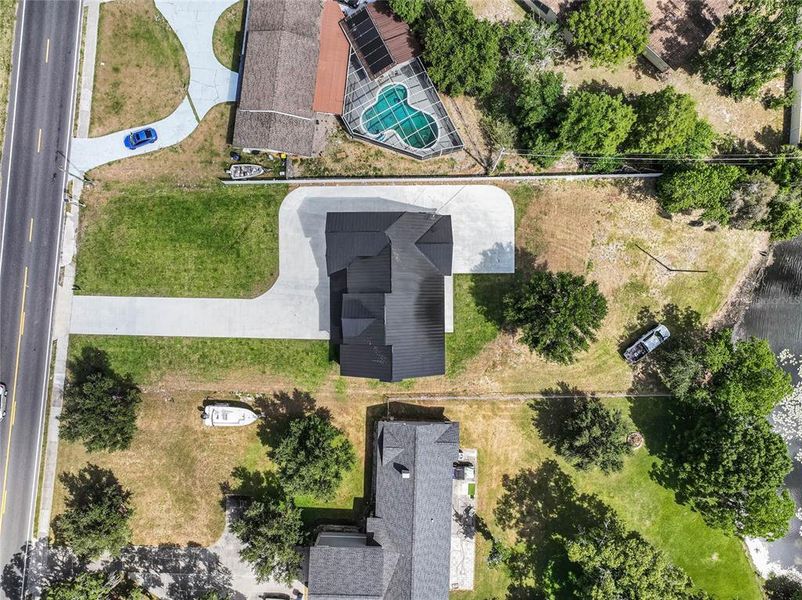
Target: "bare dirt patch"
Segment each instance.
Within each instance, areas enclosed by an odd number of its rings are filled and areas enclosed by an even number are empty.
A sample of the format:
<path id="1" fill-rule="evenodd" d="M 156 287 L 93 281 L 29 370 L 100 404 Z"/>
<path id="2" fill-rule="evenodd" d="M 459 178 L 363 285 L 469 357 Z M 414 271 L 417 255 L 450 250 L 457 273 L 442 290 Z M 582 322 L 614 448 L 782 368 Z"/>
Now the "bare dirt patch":
<path id="1" fill-rule="evenodd" d="M 90 130 L 90 136 L 97 136 L 156 121 L 169 115 L 180 103 L 186 95 L 189 78 L 189 66 L 181 43 L 152 0 L 118 0 L 101 4 Z"/>

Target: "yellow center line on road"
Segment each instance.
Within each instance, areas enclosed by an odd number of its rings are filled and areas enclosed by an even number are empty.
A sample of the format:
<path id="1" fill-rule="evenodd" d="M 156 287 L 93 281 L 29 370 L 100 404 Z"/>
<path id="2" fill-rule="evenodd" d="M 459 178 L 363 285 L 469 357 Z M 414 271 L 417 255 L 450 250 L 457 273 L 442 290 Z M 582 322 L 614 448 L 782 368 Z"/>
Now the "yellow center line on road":
<path id="1" fill-rule="evenodd" d="M 41 127 L 38 131 L 37 151 L 38 154 L 41 151 L 42 137 L 42 130 Z"/>
<path id="2" fill-rule="evenodd" d="M 0 533 L 2 532 L 3 518 L 5 512 L 7 500 L 7 487 L 8 471 L 10 460 L 10 453 L 12 434 L 15 416 L 17 383 L 21 351 L 21 344 L 24 331 L 25 311 L 24 311 L 27 288 L 28 268 L 25 266 L 20 315 L 20 330 L 18 338 L 14 376 L 12 388 L 12 413 L 9 425 L 2 489 L 2 502 L 0 502 Z"/>
<path id="3" fill-rule="evenodd" d="M 45 63 L 48 63 L 49 61 L 50 40 L 49 38 L 48 38 L 46 42 Z"/>
<path id="4" fill-rule="evenodd" d="M 29 238 L 28 236 L 29 244 L 32 240 L 33 230 L 34 224 L 34 220 L 32 217 L 30 221 L 29 232 Z"/>

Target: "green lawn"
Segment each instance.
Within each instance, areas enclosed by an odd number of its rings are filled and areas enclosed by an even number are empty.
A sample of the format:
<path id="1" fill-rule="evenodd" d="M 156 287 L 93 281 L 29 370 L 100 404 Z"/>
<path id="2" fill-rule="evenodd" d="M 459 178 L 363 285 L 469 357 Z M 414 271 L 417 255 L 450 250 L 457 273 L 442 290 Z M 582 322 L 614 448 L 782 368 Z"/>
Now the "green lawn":
<path id="1" fill-rule="evenodd" d="M 239 0 L 223 12 L 216 23 L 213 35 L 213 47 L 215 55 L 219 62 L 233 71 L 239 71 L 241 50 L 243 38 L 243 30 L 245 5 L 244 0 Z"/>
<path id="2" fill-rule="evenodd" d="M 475 287 L 491 283 L 497 278 L 493 275 L 464 275 L 454 275 L 454 332 L 446 335 L 446 372 L 449 377 L 457 376 L 464 371 L 468 361 L 479 353 L 486 344 L 495 339 L 499 332 L 498 327 L 484 316 L 477 305 L 473 292 Z"/>
<path id="3" fill-rule="evenodd" d="M 211 383 L 241 373 L 243 380 L 252 381 L 256 378 L 267 384 L 269 378 L 291 381 L 293 385 L 306 390 L 316 390 L 331 370 L 327 341 L 208 338 L 180 338 L 105 336 L 71 336 L 70 355 L 76 358 L 84 347 L 94 347 L 107 352 L 113 369 L 124 374 L 130 374 L 137 383 L 144 385 L 157 383 L 164 375 L 185 376 Z"/>
<path id="4" fill-rule="evenodd" d="M 616 510 L 625 523 L 667 554 L 674 562 L 685 570 L 697 585 L 720 600 L 761 600 L 760 581 L 753 570 L 740 540 L 705 525 L 698 514 L 675 502 L 673 492 L 658 485 L 649 475 L 657 459 L 650 455 L 647 446 L 626 459 L 623 471 L 607 476 L 598 471 L 582 472 L 557 459 L 563 471 L 571 477 L 578 491 L 594 493 Z M 465 447 L 479 447 L 478 513 L 498 535 L 514 540 L 514 532 L 500 530 L 494 520 L 493 510 L 503 490 L 500 474 L 513 475 L 524 468 L 536 469 L 544 460 L 557 457 L 544 444 L 531 422 L 532 410 L 525 405 L 499 404 L 489 409 L 472 404 L 447 405 L 446 416 L 461 423 L 463 432 L 461 442 Z M 473 592 L 454 593 L 451 598 L 478 600 L 503 596 L 510 581 L 503 568 L 491 568 L 485 563 L 491 545 L 481 537 L 477 536 L 476 584 Z M 608 402 L 631 416 L 645 436 L 647 444 L 660 442 L 662 417 L 667 399 L 639 399 L 631 401 L 621 399 Z M 519 449 L 499 437 L 503 430 L 505 437 L 512 438 Z"/>
<path id="5" fill-rule="evenodd" d="M 79 287 L 78 293 L 98 295 L 145 295 L 201 297 L 254 297 L 267 290 L 278 275 L 278 209 L 288 189 L 284 186 L 257 186 L 225 187 L 217 184 L 189 190 L 158 184 L 128 184 L 110 187 L 103 202 L 89 205 L 82 213 L 82 228 L 77 265 L 76 283 Z"/>

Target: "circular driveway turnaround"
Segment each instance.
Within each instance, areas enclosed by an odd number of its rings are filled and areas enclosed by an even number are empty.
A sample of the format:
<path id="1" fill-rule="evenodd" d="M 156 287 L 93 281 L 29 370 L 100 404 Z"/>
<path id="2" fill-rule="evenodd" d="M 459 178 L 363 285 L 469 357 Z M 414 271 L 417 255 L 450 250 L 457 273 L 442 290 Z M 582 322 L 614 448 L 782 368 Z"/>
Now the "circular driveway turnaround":
<path id="1" fill-rule="evenodd" d="M 157 336 L 311 339 L 329 339 L 329 286 L 325 256 L 325 224 L 327 212 L 350 211 L 419 211 L 451 215 L 453 234 L 453 273 L 512 273 L 514 269 L 514 213 L 512 201 L 506 192 L 494 186 L 482 185 L 454 186 L 427 186 L 306 187 L 295 190 L 283 200 L 279 213 L 279 278 L 265 294 L 251 300 L 142 297 L 74 296 L 70 333 Z M 451 279 L 446 277 L 446 331 L 451 331 L 453 301 Z"/>
<path id="2" fill-rule="evenodd" d="M 156 6 L 167 20 L 181 42 L 187 57 L 190 69 L 190 79 L 188 95 L 171 115 L 154 123 L 135 125 L 129 129 L 94 138 L 72 138 L 70 161 L 73 166 L 83 172 L 109 162 L 151 152 L 177 144 L 190 135 L 210 109 L 218 103 L 236 101 L 238 74 L 229 70 L 219 63 L 214 55 L 212 41 L 215 24 L 222 12 L 238 0 L 156 0 Z M 131 151 L 124 147 L 123 139 L 130 131 L 152 126 L 159 133 L 157 142 Z"/>

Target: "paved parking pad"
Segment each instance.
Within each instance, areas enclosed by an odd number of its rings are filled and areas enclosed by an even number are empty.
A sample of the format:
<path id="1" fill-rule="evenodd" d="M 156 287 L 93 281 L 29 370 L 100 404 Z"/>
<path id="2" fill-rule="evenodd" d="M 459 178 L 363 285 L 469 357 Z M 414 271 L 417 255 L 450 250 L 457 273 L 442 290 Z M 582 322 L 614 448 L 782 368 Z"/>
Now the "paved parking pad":
<path id="1" fill-rule="evenodd" d="M 191 298 L 85 296 L 74 296 L 70 331 L 74 334 L 256 338 L 329 339 L 329 287 L 325 257 L 325 221 L 327 212 L 346 211 L 430 211 L 453 216 L 453 273 L 512 273 L 514 269 L 514 209 L 509 195 L 498 187 L 485 185 L 443 186 L 426 185 L 422 186 L 352 186 L 298 188 L 285 197 L 279 212 L 279 276 L 273 287 L 264 294 L 252 300 Z M 447 281 L 446 331 L 453 331 L 452 282 Z"/>

